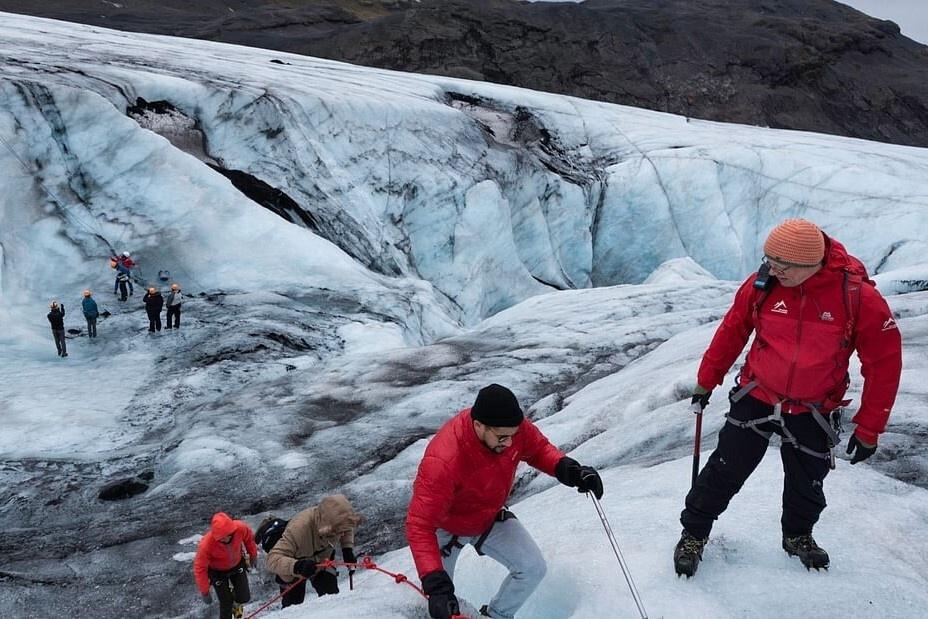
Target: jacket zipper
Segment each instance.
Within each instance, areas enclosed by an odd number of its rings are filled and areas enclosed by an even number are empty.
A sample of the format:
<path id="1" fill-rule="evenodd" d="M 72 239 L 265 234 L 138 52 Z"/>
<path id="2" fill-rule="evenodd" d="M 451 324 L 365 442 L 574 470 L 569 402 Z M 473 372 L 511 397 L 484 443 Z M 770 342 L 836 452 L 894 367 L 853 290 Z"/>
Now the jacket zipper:
<path id="1" fill-rule="evenodd" d="M 785 396 L 789 396 L 797 362 L 800 350 L 802 332 L 803 316 L 803 312 L 805 300 L 804 290 L 801 284 L 799 290 L 800 298 L 799 315 L 797 329 L 796 345 L 794 351 L 789 370 Z"/>

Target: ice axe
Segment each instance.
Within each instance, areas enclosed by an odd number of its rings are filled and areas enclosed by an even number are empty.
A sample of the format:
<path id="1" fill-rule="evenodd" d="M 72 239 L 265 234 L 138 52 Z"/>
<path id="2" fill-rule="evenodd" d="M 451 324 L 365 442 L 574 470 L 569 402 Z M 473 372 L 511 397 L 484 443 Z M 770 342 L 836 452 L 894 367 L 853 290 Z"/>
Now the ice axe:
<path id="1" fill-rule="evenodd" d="M 691 489 L 695 486 L 696 481 L 699 471 L 700 458 L 701 430 L 703 414 L 703 407 L 698 400 L 692 403 L 692 411 L 696 416 L 694 447 L 692 468 Z"/>
<path id="2" fill-rule="evenodd" d="M 708 405 L 710 396 L 712 392 L 697 385 L 691 401 L 691 410 L 696 416 L 696 422 L 694 446 L 691 486 L 692 489 L 695 485 L 699 471 L 701 435 L 702 420 L 704 408 Z"/>

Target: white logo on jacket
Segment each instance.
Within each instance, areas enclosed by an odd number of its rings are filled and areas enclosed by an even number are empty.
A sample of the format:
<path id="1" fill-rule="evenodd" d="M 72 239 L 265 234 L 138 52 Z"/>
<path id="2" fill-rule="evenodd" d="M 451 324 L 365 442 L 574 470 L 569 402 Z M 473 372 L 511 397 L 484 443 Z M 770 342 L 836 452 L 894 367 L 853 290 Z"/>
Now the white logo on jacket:
<path id="1" fill-rule="evenodd" d="M 787 314 L 788 312 L 787 306 L 784 300 L 780 300 L 773 305 L 771 311 L 775 313 Z"/>
<path id="2" fill-rule="evenodd" d="M 821 313 L 820 319 L 824 321 L 833 321 L 834 319 L 831 313 L 827 311 L 825 311 Z"/>
<path id="3" fill-rule="evenodd" d="M 895 320 L 892 316 L 883 323 L 882 327 L 882 331 L 886 331 L 896 329 L 897 325 Z"/>

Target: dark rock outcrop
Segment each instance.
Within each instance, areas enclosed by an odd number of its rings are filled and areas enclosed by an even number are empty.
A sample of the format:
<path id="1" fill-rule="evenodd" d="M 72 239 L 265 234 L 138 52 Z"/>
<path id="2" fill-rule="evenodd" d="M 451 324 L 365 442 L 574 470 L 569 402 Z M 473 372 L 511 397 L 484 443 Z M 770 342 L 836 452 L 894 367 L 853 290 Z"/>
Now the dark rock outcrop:
<path id="1" fill-rule="evenodd" d="M 129 30 L 193 37 L 293 52 L 385 68 L 490 81 L 720 121 L 813 131 L 928 147 L 928 48 L 903 37 L 895 23 L 874 19 L 832 0 L 588 0 L 580 4 L 527 3 L 510 0 L 325 0 L 317 2 L 254 0 L 208 0 L 197 2 L 76 3 L 60 0 L 37 3 L 20 0 L 0 0 L 0 9 Z"/>

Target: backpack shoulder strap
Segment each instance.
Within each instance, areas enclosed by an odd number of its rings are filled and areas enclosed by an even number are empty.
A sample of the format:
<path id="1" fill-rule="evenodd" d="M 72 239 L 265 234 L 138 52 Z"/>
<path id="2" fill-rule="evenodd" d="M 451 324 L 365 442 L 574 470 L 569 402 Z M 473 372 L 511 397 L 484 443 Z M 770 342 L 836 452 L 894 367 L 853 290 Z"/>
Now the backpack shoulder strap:
<path id="1" fill-rule="evenodd" d="M 775 286 L 776 284 L 774 279 L 770 284 L 762 289 L 755 288 L 754 291 L 752 313 L 752 320 L 756 327 L 757 321 L 761 307 Z"/>
<path id="2" fill-rule="evenodd" d="M 843 296 L 845 307 L 846 321 L 844 335 L 842 339 L 842 348 L 848 348 L 852 344 L 854 336 L 854 331 L 859 314 L 861 301 L 861 288 L 864 282 L 864 277 L 845 268 L 843 280 Z"/>

